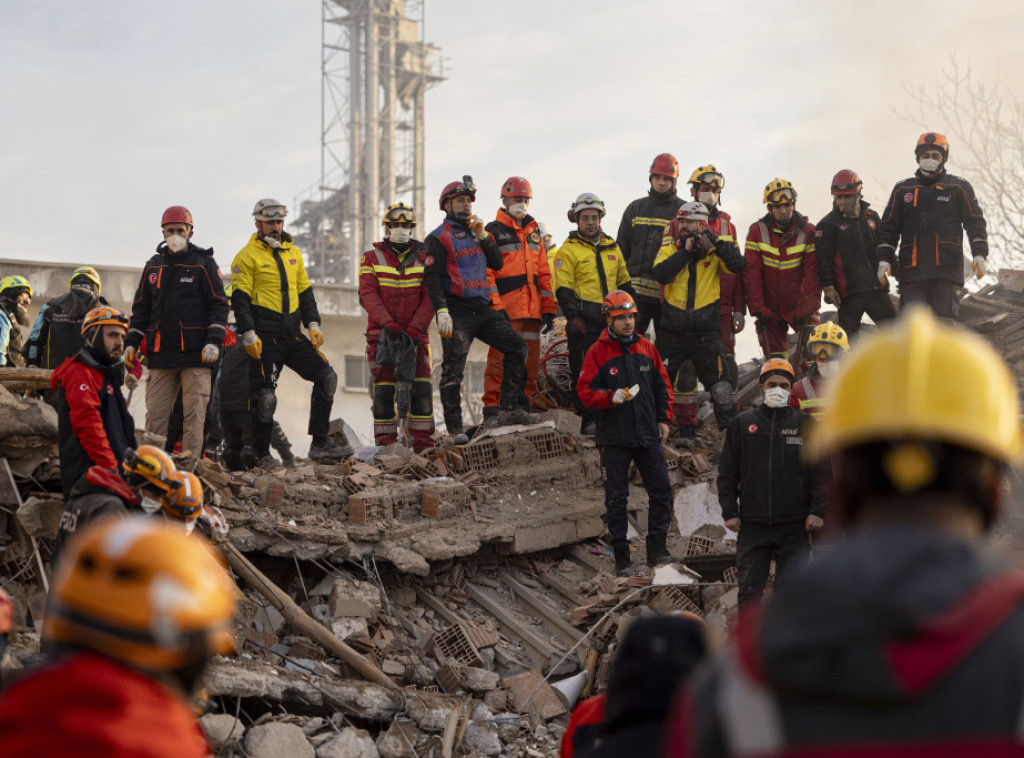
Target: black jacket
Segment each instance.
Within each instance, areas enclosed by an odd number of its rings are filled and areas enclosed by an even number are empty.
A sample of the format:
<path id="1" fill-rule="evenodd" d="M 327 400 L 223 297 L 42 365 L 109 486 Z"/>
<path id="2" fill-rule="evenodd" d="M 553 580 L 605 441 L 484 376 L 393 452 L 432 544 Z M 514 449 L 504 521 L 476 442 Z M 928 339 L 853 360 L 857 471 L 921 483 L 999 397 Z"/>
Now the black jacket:
<path id="1" fill-rule="evenodd" d="M 187 248 L 178 254 L 172 254 L 165 243 L 160 243 L 156 254 L 146 263 L 133 303 L 129 332 L 125 340 L 126 346 L 139 347 L 144 336 L 147 343 L 147 363 L 150 368 L 170 368 L 202 366 L 201 353 L 206 344 L 221 346 L 224 340 L 228 309 L 221 276 L 211 249 L 204 249 L 189 243 Z"/>
<path id="2" fill-rule="evenodd" d="M 251 391 L 250 378 L 251 362 L 240 341 L 235 344 L 223 348 L 223 355 L 217 387 L 220 399 L 220 408 L 222 412 L 248 412 L 250 408 Z"/>
<path id="3" fill-rule="evenodd" d="M 629 275 L 633 281 L 637 296 L 649 299 L 658 299 L 659 293 L 649 286 L 637 284 L 636 279 L 653 280 L 652 270 L 661 245 L 666 226 L 675 218 L 683 201 L 674 191 L 670 193 L 656 193 L 651 190 L 647 196 L 632 201 L 624 211 L 617 233 L 616 240 L 626 262 Z"/>
<path id="4" fill-rule="evenodd" d="M 789 406 L 777 410 L 762 406 L 740 413 L 728 427 L 719 465 L 718 492 L 724 521 L 734 518 L 768 524 L 802 521 L 810 514 L 825 516 L 825 471 L 820 468 L 807 468 L 802 461 L 804 430 L 812 416 Z"/>
<path id="5" fill-rule="evenodd" d="M 29 365 L 52 369 L 56 368 L 67 358 L 77 353 L 82 348 L 81 328 L 85 315 L 94 308 L 108 303 L 102 298 L 85 288 L 73 287 L 67 292 L 51 300 L 42 306 L 24 349 L 24 354 Z"/>
<path id="6" fill-rule="evenodd" d="M 815 245 L 821 287 L 834 286 L 841 296 L 878 290 L 888 290 L 887 285 L 882 285 L 877 277 L 878 259 L 877 252 L 880 223 L 879 215 L 872 210 L 867 202 L 861 201 L 860 215 L 855 218 L 845 217 L 835 206 L 815 227 Z"/>
<path id="7" fill-rule="evenodd" d="M 963 233 L 966 231 L 973 256 L 988 256 L 986 223 L 973 189 L 966 180 L 943 172 L 937 177 L 924 177 L 919 170 L 914 177 L 899 182 L 894 188 L 882 218 L 878 252 L 879 259 L 894 264 L 898 256 L 898 279 L 902 284 L 934 279 L 947 280 L 962 286 L 964 281 Z"/>

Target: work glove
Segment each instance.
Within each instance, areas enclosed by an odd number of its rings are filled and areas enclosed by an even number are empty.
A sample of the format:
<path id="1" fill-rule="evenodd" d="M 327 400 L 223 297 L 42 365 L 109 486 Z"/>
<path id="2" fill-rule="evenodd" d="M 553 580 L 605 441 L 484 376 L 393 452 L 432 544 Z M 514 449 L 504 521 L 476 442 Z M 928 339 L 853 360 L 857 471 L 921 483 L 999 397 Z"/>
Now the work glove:
<path id="1" fill-rule="evenodd" d="M 403 331 L 401 326 L 397 322 L 393 321 L 389 321 L 384 324 L 384 326 L 388 331 L 391 337 L 394 337 L 398 335 Z"/>
<path id="2" fill-rule="evenodd" d="M 763 322 L 769 321 L 775 318 L 774 313 L 769 309 L 765 309 L 757 313 L 753 314 L 757 319 Z"/>
<path id="3" fill-rule="evenodd" d="M 837 306 L 837 307 L 841 305 L 841 297 L 834 286 L 827 286 L 823 288 L 824 300 L 827 304 Z"/>
<path id="4" fill-rule="evenodd" d="M 324 336 L 320 328 L 320 324 L 316 322 L 311 322 L 308 327 L 309 338 L 314 348 L 318 350 L 324 343 Z"/>
<path id="5" fill-rule="evenodd" d="M 888 284 L 888 278 L 891 273 L 891 265 L 886 261 L 880 261 L 877 270 L 877 277 L 880 283 L 887 286 Z"/>
<path id="6" fill-rule="evenodd" d="M 477 215 L 470 215 L 465 222 L 466 226 L 479 238 L 483 235 L 486 235 L 483 221 Z"/>
<path id="7" fill-rule="evenodd" d="M 540 333 L 545 334 L 549 333 L 553 329 L 555 316 L 556 315 L 549 313 L 542 314 L 543 326 Z"/>
<path id="8" fill-rule="evenodd" d="M 250 358 L 258 360 L 262 357 L 262 340 L 259 338 L 254 330 L 249 330 L 244 333 L 242 337 L 242 344 L 245 351 Z"/>
<path id="9" fill-rule="evenodd" d="M 139 381 L 139 377 L 132 373 L 126 372 L 124 380 L 124 384 L 130 391 L 137 385 Z"/>
<path id="10" fill-rule="evenodd" d="M 436 322 L 439 334 L 443 338 L 450 338 L 453 333 L 453 321 L 447 309 L 442 309 L 436 313 Z"/>
<path id="11" fill-rule="evenodd" d="M 981 279 L 986 275 L 987 269 L 987 259 L 983 256 L 977 255 L 973 257 L 972 263 L 972 267 L 977 279 Z"/>
<path id="12" fill-rule="evenodd" d="M 735 312 L 732 316 L 732 334 L 739 334 L 744 329 L 745 323 L 745 318 L 743 313 Z"/>
<path id="13" fill-rule="evenodd" d="M 205 364 L 214 364 L 218 360 L 220 352 L 218 347 L 213 344 L 208 344 L 204 346 L 201 355 L 201 361 Z"/>
<path id="14" fill-rule="evenodd" d="M 136 367 L 141 365 L 142 361 L 142 356 L 137 347 L 127 347 L 124 353 L 124 365 L 127 371 L 134 371 Z"/>
<path id="15" fill-rule="evenodd" d="M 575 317 L 568 320 L 566 333 L 569 338 L 574 339 L 585 339 L 586 335 L 586 330 L 585 325 L 582 319 L 578 317 Z"/>
<path id="16" fill-rule="evenodd" d="M 507 311 L 508 310 L 502 309 L 504 308 L 496 310 L 502 317 L 506 322 L 511 322 L 511 318 Z"/>
<path id="17" fill-rule="evenodd" d="M 631 387 L 627 388 L 619 388 L 613 393 L 611 401 L 613 405 L 619 405 L 624 403 L 630 401 L 639 394 L 640 387 L 637 383 Z"/>

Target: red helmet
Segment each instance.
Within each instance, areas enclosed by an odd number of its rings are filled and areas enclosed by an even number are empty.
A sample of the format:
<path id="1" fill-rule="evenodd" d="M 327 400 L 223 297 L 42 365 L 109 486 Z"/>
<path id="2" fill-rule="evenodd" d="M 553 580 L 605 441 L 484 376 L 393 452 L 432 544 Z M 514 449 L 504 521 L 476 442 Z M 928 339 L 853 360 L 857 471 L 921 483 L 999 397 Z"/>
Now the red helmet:
<path id="1" fill-rule="evenodd" d="M 672 155 L 668 153 L 662 153 L 655 157 L 650 167 L 649 174 L 667 176 L 676 179 L 679 175 L 679 165 L 677 159 Z"/>
<path id="2" fill-rule="evenodd" d="M 476 185 L 473 182 L 472 177 L 468 175 L 464 175 L 462 181 L 458 182 L 452 182 L 446 185 L 442 191 L 439 201 L 440 210 L 445 211 L 445 204 L 448 200 L 461 194 L 465 194 L 469 196 L 471 201 L 475 202 Z"/>
<path id="3" fill-rule="evenodd" d="M 519 176 L 514 176 L 508 178 L 501 188 L 501 198 L 516 197 L 521 197 L 532 198 L 532 188 L 528 180 Z"/>
<path id="4" fill-rule="evenodd" d="M 637 307 L 635 302 L 631 295 L 622 290 L 614 290 L 605 297 L 603 302 L 602 311 L 605 316 L 611 318 L 622 315 L 632 313 L 637 313 Z"/>
<path id="5" fill-rule="evenodd" d="M 856 195 L 861 194 L 862 182 L 858 174 L 852 170 L 844 169 L 836 173 L 832 180 L 831 189 L 832 196 Z"/>
<path id="6" fill-rule="evenodd" d="M 171 206 L 164 211 L 161 222 L 161 226 L 172 223 L 180 223 L 185 224 L 192 228 L 193 224 L 193 217 L 189 210 L 183 206 Z"/>

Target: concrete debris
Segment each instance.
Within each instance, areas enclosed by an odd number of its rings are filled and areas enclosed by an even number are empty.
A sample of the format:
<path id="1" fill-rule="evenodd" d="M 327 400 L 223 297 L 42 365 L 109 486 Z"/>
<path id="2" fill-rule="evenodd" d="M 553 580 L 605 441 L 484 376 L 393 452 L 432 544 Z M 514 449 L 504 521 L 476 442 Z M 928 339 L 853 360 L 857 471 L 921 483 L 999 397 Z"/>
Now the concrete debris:
<path id="1" fill-rule="evenodd" d="M 209 713 L 200 718 L 200 724 L 205 734 L 215 751 L 219 751 L 238 743 L 245 731 L 244 723 L 233 715 Z"/>
<path id="2" fill-rule="evenodd" d="M 316 758 L 379 758 L 380 754 L 374 740 L 367 731 L 346 726 L 337 736 L 332 738 L 316 749 Z"/>
<path id="3" fill-rule="evenodd" d="M 289 723 L 272 722 L 252 727 L 246 731 L 243 743 L 246 754 L 251 758 L 280 758 L 285 755 L 291 758 L 314 758 L 315 752 L 300 727 Z"/>
<path id="4" fill-rule="evenodd" d="M 34 537 L 55 540 L 59 531 L 61 515 L 64 507 L 63 499 L 58 496 L 42 497 L 30 497 L 20 506 L 15 514 L 19 522 L 28 534 Z"/>
<path id="5" fill-rule="evenodd" d="M 416 755 L 415 746 L 420 734 L 414 723 L 408 720 L 396 720 L 388 729 L 379 740 L 377 747 L 381 758 L 412 758 Z"/>

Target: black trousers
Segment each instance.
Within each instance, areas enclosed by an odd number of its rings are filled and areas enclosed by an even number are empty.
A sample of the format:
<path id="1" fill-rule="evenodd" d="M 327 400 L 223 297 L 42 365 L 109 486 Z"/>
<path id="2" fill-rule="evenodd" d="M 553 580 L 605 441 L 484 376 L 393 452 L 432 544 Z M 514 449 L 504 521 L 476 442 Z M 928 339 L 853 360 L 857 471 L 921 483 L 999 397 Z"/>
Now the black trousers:
<path id="1" fill-rule="evenodd" d="M 570 374 L 572 385 L 572 396 L 574 407 L 584 422 L 593 420 L 593 411 L 584 406 L 578 395 L 576 382 L 581 372 L 586 353 L 597 340 L 605 327 L 585 320 L 585 336 L 581 338 L 568 337 L 567 342 Z"/>
<path id="2" fill-rule="evenodd" d="M 930 279 L 908 283 L 900 283 L 899 287 L 901 311 L 911 304 L 922 303 L 928 306 L 938 318 L 954 320 L 959 316 L 959 302 L 958 291 L 961 287 L 954 282 L 940 279 Z"/>
<path id="3" fill-rule="evenodd" d="M 726 354 L 720 332 L 706 333 L 687 333 L 665 328 L 657 337 L 656 348 L 663 359 L 675 396 L 673 412 L 674 422 L 687 437 L 696 433 L 698 404 L 698 380 L 711 395 L 718 429 L 726 429 L 736 415 L 736 409 L 732 394 L 733 385 L 730 378 Z"/>
<path id="4" fill-rule="evenodd" d="M 775 583 L 784 582 L 792 571 L 800 566 L 809 556 L 810 545 L 809 536 L 803 520 L 770 525 L 742 519 L 737 541 L 738 597 L 741 606 L 748 599 L 761 598 L 768 579 L 771 561 L 774 557 L 776 568 Z"/>
<path id="5" fill-rule="evenodd" d="M 448 433 L 462 429 L 461 389 L 466 363 L 472 343 L 476 338 L 503 354 L 503 373 L 500 393 L 502 410 L 529 409 L 529 402 L 525 395 L 527 347 L 522 337 L 503 316 L 488 306 L 468 307 L 454 300 L 449 300 L 449 313 L 453 322 L 453 337 L 442 339 L 443 357 L 439 392 Z"/>
<path id="6" fill-rule="evenodd" d="M 627 533 L 628 529 L 627 508 L 629 489 L 628 477 L 631 463 L 635 461 L 649 497 L 648 526 L 649 535 L 667 534 L 672 510 L 672 492 L 663 451 L 658 444 L 647 446 L 600 446 L 602 474 L 605 491 L 605 500 L 608 530 L 613 544 L 628 545 Z"/>
<path id="7" fill-rule="evenodd" d="M 661 304 L 660 300 L 642 297 L 636 298 L 637 304 L 637 318 L 635 328 L 637 333 L 643 335 L 648 335 L 648 329 L 653 323 L 655 334 L 660 334 Z"/>
<path id="8" fill-rule="evenodd" d="M 859 331 L 863 315 L 867 313 L 874 323 L 879 324 L 896 318 L 896 311 L 887 291 L 879 290 L 870 290 L 848 294 L 844 299 L 838 309 L 837 323 L 851 337 Z"/>
<path id="9" fill-rule="evenodd" d="M 273 411 L 276 407 L 276 385 L 282 369 L 286 366 L 294 371 L 303 379 L 313 383 L 310 405 L 308 433 L 315 438 L 326 437 L 329 431 L 334 394 L 337 387 L 337 375 L 326 360 L 303 335 L 288 337 L 266 337 L 262 336 L 262 355 L 260 359 L 250 361 L 251 388 L 257 409 L 253 419 L 253 432 L 257 458 L 268 454 L 273 430 Z"/>

